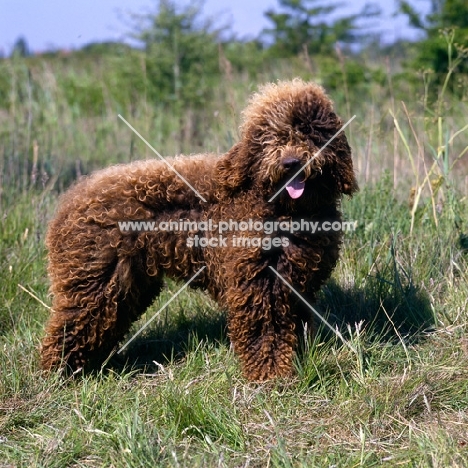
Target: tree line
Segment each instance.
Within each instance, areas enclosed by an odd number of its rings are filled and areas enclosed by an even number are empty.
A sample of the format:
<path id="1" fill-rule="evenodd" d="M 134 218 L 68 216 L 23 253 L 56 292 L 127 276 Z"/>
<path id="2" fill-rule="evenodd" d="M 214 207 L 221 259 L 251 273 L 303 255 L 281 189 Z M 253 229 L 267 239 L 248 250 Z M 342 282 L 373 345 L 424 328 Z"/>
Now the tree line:
<path id="1" fill-rule="evenodd" d="M 210 96 L 214 87 L 226 73 L 247 72 L 253 76 L 266 66 L 281 60 L 306 59 L 320 65 L 321 80 L 331 89 L 341 85 L 338 75 L 346 72 L 349 87 L 367 80 L 376 81 L 383 79 L 382 70 L 372 65 L 367 58 L 372 50 L 376 56 L 383 51 L 398 55 L 398 51 L 404 50 L 402 65 L 406 71 L 430 70 L 435 76 L 435 82 L 442 85 L 448 72 L 454 75 L 467 73 L 468 41 L 468 3 L 464 0 L 431 0 L 429 13 L 421 14 L 411 2 L 403 0 L 398 1 L 398 13 L 404 15 L 412 26 L 422 32 L 421 39 L 416 43 L 401 41 L 397 44 L 383 45 L 367 27 L 366 21 L 379 16 L 380 11 L 377 5 L 369 4 L 357 14 L 339 15 L 339 4 L 331 4 L 322 0 L 278 0 L 278 5 L 264 13 L 270 24 L 254 40 L 240 40 L 229 29 L 218 26 L 217 22 L 204 16 L 201 4 L 195 1 L 182 5 L 174 0 L 159 0 L 153 13 L 131 15 L 130 21 L 133 26 L 129 36 L 135 46 L 116 43 L 98 43 L 90 44 L 73 53 L 74 59 L 84 61 L 94 57 L 106 57 L 116 65 L 113 69 L 114 79 L 137 94 L 145 93 L 149 99 L 185 106 L 202 106 Z M 10 59 L 31 56 L 26 39 L 19 38 L 14 47 Z M 41 56 L 53 58 L 61 54 L 53 51 Z M 78 92 L 73 83 L 68 83 L 71 95 Z M 0 106 L 2 99 L 2 80 L 0 80 Z M 346 54 L 347 60 L 343 62 L 341 54 Z"/>

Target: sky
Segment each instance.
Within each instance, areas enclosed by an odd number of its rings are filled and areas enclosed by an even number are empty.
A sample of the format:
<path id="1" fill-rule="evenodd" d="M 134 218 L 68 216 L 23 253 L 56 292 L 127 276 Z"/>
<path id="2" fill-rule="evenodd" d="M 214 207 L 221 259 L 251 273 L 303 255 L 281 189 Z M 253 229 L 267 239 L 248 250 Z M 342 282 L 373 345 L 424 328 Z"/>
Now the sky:
<path id="1" fill-rule="evenodd" d="M 76 2 L 68 0 L 0 0 L 0 54 L 8 55 L 15 41 L 21 36 L 25 38 L 31 51 L 38 52 L 53 49 L 74 49 L 91 42 L 111 40 L 122 40 L 129 31 L 128 12 L 141 12 L 155 10 L 156 0 L 80 0 Z M 256 37 L 269 23 L 264 14 L 265 10 L 278 8 L 278 2 L 274 0 L 205 0 L 203 10 L 205 16 L 220 16 L 219 24 L 226 24 L 231 26 L 233 32 L 240 38 Z M 375 24 L 375 29 L 382 31 L 386 42 L 391 42 L 395 39 L 415 35 L 407 26 L 404 18 L 395 19 L 391 17 L 395 9 L 395 0 L 379 2 L 385 16 Z M 344 0 L 339 10 L 345 14 L 356 13 L 365 4 L 365 0 Z M 417 7 L 424 6 L 424 0 L 415 0 Z"/>

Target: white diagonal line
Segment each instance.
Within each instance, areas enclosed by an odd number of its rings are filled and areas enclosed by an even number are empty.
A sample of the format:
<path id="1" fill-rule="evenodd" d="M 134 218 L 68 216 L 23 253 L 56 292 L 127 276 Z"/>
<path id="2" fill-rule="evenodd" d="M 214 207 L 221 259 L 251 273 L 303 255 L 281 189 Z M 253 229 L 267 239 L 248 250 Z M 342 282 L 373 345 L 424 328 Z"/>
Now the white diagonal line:
<path id="1" fill-rule="evenodd" d="M 187 288 L 192 281 L 206 268 L 206 265 L 197 271 L 183 287 L 178 290 L 176 294 L 163 305 L 137 332 L 133 335 L 131 339 L 126 342 L 118 351 L 117 354 L 121 353 L 138 335 L 140 335 L 143 330 L 163 311 L 182 291 Z"/>
<path id="2" fill-rule="evenodd" d="M 316 158 L 343 130 L 352 122 L 357 115 L 353 115 L 336 133 L 332 136 L 324 146 L 320 148 L 318 152 L 303 166 L 275 193 L 268 201 L 269 202 L 273 201 L 281 192 L 283 190 Z"/>
<path id="3" fill-rule="evenodd" d="M 308 303 L 296 289 L 288 282 L 271 266 L 269 267 L 285 285 L 287 285 L 304 304 L 336 335 L 339 339 L 355 353 L 357 353 L 356 349 L 347 341 L 345 339 L 342 335 L 339 330 L 333 327 L 314 307 Z"/>
<path id="4" fill-rule="evenodd" d="M 177 174 L 180 179 L 189 187 L 190 187 L 195 194 L 204 202 L 206 202 L 206 200 L 187 180 L 156 150 L 127 120 L 121 116 L 123 115 L 118 114 L 118 116 L 137 136 L 157 155 L 173 172 Z"/>

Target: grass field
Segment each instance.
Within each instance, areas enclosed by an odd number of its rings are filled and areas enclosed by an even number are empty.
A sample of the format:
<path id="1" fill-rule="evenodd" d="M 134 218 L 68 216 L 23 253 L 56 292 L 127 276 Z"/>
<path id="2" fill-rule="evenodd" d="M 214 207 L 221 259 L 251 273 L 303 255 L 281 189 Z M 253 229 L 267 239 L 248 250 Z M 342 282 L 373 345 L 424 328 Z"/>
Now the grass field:
<path id="1" fill-rule="evenodd" d="M 245 381 L 227 339 L 223 312 L 202 293 L 187 292 L 179 296 L 128 349 L 125 358 L 140 360 L 133 370 L 117 363 L 111 370 L 71 382 L 40 372 L 38 348 L 48 314 L 48 303 L 44 234 L 60 193 L 78 175 L 114 163 L 153 156 L 116 116 L 121 112 L 164 156 L 180 152 L 226 151 L 236 139 L 239 113 L 257 83 L 245 75 L 226 78 L 202 111 L 188 109 L 179 116 L 141 97 L 137 103 L 117 105 L 110 97 L 98 116 L 83 112 L 79 104 L 69 106 L 64 76 L 73 77 L 73 70 L 35 61 L 28 66 L 30 78 L 23 62 L 3 64 L 12 80 L 10 107 L 0 109 L 0 467 L 88 467 L 203 466 L 352 467 L 356 466 L 465 467 L 468 463 L 468 226 L 467 102 L 442 95 L 436 102 L 425 99 L 424 91 L 387 80 L 362 90 L 344 87 L 332 95 L 343 119 L 358 115 L 347 132 L 352 146 L 361 190 L 353 199 L 342 202 L 346 219 L 358 221 L 357 231 L 346 234 L 342 258 L 330 282 L 321 293 L 316 308 L 343 332 L 347 345 L 321 329 L 296 358 L 296 377 L 260 385 Z M 296 74 L 312 78 L 306 67 L 296 65 L 258 73 L 257 82 L 288 78 Z M 168 288 L 132 330 L 140 328 L 180 286 L 169 281 Z"/>

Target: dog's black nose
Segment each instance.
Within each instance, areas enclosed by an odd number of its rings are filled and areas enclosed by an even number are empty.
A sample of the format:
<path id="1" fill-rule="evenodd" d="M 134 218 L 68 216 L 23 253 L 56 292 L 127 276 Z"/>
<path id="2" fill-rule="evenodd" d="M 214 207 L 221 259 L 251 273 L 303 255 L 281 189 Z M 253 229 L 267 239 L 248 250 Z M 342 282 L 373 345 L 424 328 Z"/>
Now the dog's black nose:
<path id="1" fill-rule="evenodd" d="M 283 167 L 286 169 L 290 169 L 299 168 L 300 164 L 301 163 L 299 159 L 291 157 L 287 157 L 289 158 L 285 158 L 282 162 Z"/>

